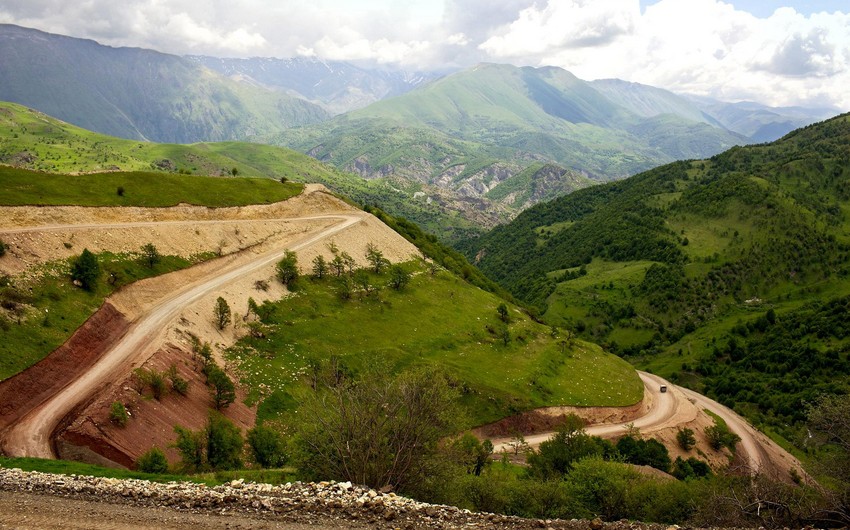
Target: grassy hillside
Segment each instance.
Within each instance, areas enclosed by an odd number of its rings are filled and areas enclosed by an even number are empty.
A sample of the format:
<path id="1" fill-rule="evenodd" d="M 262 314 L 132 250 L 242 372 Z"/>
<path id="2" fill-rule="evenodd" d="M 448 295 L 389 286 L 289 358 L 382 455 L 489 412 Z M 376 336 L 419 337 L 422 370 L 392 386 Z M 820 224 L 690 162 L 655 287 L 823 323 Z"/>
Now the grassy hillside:
<path id="1" fill-rule="evenodd" d="M 538 306 L 549 323 L 567 326 L 642 366 L 697 388 L 760 421 L 786 426 L 802 419 L 802 402 L 821 392 L 847 392 L 850 372 L 845 325 L 838 323 L 850 291 L 847 262 L 850 252 L 850 187 L 850 115 L 843 116 L 793 132 L 775 143 L 734 149 L 705 161 L 677 162 L 616 183 L 586 189 L 527 210 L 512 222 L 467 245 L 467 257 L 480 257 L 479 267 L 521 299 Z"/>
<path id="2" fill-rule="evenodd" d="M 462 391 L 462 400 L 474 424 L 489 422 L 522 410 L 545 405 L 626 405 L 640 400 L 643 386 L 629 364 L 589 343 L 569 341 L 566 336 L 536 322 L 511 305 L 509 324 L 500 320 L 497 307 L 504 300 L 472 286 L 446 271 L 431 272 L 425 265 L 410 263 L 405 265 L 414 275 L 410 284 L 400 291 L 387 287 L 388 274 L 369 276 L 370 284 L 384 287 L 376 294 L 364 295 L 361 291 L 348 300 L 340 299 L 338 278 L 302 279 L 295 294 L 273 305 L 271 314 L 263 320 L 265 336 L 245 339 L 228 354 L 239 367 L 254 399 L 262 400 L 260 418 L 267 419 L 294 411 L 308 387 L 312 372 L 332 361 L 343 375 L 361 371 L 369 363 L 384 362 L 393 373 L 415 365 L 432 365 L 445 369 Z"/>
<path id="3" fill-rule="evenodd" d="M 61 36 L 11 25 L 0 25 L 0 68 L 5 73 L 0 80 L 0 100 L 12 101 L 35 108 L 80 126 L 106 134 L 132 139 L 179 143 L 241 139 L 274 132 L 290 126 L 312 123 L 326 119 L 330 115 L 317 105 L 281 92 L 237 82 L 180 57 L 137 48 L 116 48 L 100 45 L 92 41 Z"/>
<path id="4" fill-rule="evenodd" d="M 297 182 L 318 182 L 359 203 L 373 205 L 415 221 L 428 230 L 450 239 L 457 239 L 481 230 L 480 226 L 439 200 L 414 199 L 414 194 L 422 191 L 423 186 L 389 180 L 367 181 L 353 175 L 343 173 L 310 157 L 288 149 L 260 144 L 236 142 L 202 143 L 187 145 L 140 142 L 101 135 L 52 118 L 42 113 L 11 103 L 0 103 L 0 163 L 22 168 L 57 174 L 115 171 L 134 172 L 157 172 L 159 182 L 203 182 L 185 178 L 177 174 L 224 176 L 231 175 L 234 168 L 239 176 L 281 178 Z M 130 195 L 130 188 L 121 181 L 122 177 L 101 173 L 96 177 L 78 177 L 97 180 L 109 194 L 114 194 L 118 186 L 125 186 L 128 201 L 136 200 Z M 277 189 L 270 197 L 282 189 L 272 183 L 256 182 L 257 190 Z M 489 222 L 505 219 L 496 215 Z M 220 186 L 228 186 L 221 181 Z"/>

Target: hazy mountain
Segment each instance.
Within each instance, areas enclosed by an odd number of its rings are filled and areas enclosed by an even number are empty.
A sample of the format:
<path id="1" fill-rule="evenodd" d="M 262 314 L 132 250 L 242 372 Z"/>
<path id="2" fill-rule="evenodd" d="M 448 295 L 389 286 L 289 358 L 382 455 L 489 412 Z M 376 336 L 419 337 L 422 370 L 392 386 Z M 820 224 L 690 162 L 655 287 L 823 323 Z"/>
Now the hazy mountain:
<path id="1" fill-rule="evenodd" d="M 837 115 L 841 111 L 831 108 L 779 107 L 770 107 L 754 102 L 746 102 L 730 103 L 704 97 L 683 95 L 707 115 L 716 120 L 725 128 L 743 135 L 758 143 L 773 141 L 796 129 Z"/>
<path id="2" fill-rule="evenodd" d="M 327 112 L 316 105 L 282 93 L 238 83 L 184 58 L 136 48 L 114 48 L 101 45 L 93 41 L 55 35 L 11 25 L 0 25 L 0 99 L 20 103 L 88 129 L 120 137 L 182 143 L 245 138 L 276 131 L 286 127 L 317 122 L 327 118 Z"/>
<path id="3" fill-rule="evenodd" d="M 364 107 L 379 100 L 402 94 L 439 76 L 432 72 L 404 72 L 395 70 L 362 68 L 350 63 L 341 61 L 325 61 L 315 58 L 254 58 L 244 59 L 201 56 L 188 56 L 189 60 L 240 81 L 283 90 L 323 106 L 335 115 Z"/>
<path id="4" fill-rule="evenodd" d="M 680 97 L 654 88 L 653 112 L 637 112 L 609 90 L 600 89 L 559 68 L 521 68 L 505 65 L 483 64 L 436 80 L 398 97 L 386 99 L 321 124 L 289 130 L 272 139 L 367 178 L 395 177 L 461 192 L 468 196 L 517 198 L 504 191 L 517 187 L 505 184 L 532 166 L 553 163 L 570 170 L 563 173 L 571 185 L 556 187 L 557 192 L 543 192 L 509 206 L 524 207 L 536 202 L 535 197 L 548 198 L 582 185 L 589 178 L 603 180 L 623 177 L 675 159 L 706 157 L 747 140 L 720 127 Z M 476 179 L 485 181 L 485 185 L 475 184 Z"/>

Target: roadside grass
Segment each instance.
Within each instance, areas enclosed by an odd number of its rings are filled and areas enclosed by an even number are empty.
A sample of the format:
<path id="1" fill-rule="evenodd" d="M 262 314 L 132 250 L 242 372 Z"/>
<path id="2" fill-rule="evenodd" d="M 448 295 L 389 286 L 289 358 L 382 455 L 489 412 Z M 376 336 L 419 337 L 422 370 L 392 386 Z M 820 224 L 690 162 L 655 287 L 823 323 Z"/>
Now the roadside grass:
<path id="1" fill-rule="evenodd" d="M 576 340 L 571 345 L 563 331 L 554 338 L 550 327 L 537 323 L 512 306 L 509 326 L 500 321 L 496 309 L 502 300 L 442 270 L 432 277 L 420 263 L 407 263 L 415 277 L 402 292 L 386 287 L 376 296 L 363 296 L 344 301 L 337 295 L 335 277 L 321 280 L 301 279 L 298 291 L 276 304 L 276 311 L 267 321 L 268 332 L 264 338 L 245 338 L 227 352 L 228 358 L 238 366 L 253 401 L 263 401 L 259 408 L 259 421 L 275 418 L 281 413 L 294 412 L 304 393 L 309 391 L 307 381 L 311 366 L 334 357 L 354 373 L 376 363 L 383 363 L 392 373 L 414 366 L 438 366 L 457 382 L 472 425 L 486 423 L 523 410 L 549 405 L 630 405 L 642 399 L 642 384 L 630 364 L 604 352 L 598 346 Z M 372 275 L 372 284 L 385 285 L 387 278 Z M 509 334 L 507 345 L 503 334 L 506 326 Z"/>
<path id="2" fill-rule="evenodd" d="M 49 174 L 4 166 L 0 166 L 0 205 L 10 206 L 23 205 L 135 206 L 152 207 L 173 206 L 182 203 L 213 207 L 236 206 L 277 202 L 293 197 L 302 191 L 303 185 L 295 183 L 285 183 L 263 178 L 237 178 L 207 177 L 155 172 L 118 172 L 77 175 Z"/>
<path id="3" fill-rule="evenodd" d="M 38 362 L 66 341 L 102 304 L 105 298 L 122 286 L 141 279 L 159 275 L 189 267 L 199 262 L 216 257 L 211 252 L 187 258 L 175 256 L 162 256 L 161 261 L 151 269 L 142 263 L 137 254 L 116 254 L 105 252 L 97 255 L 103 271 L 94 291 L 87 291 L 73 285 L 70 278 L 70 259 L 47 263 L 40 266 L 37 280 L 29 281 L 10 279 L 11 284 L 0 289 L 0 300 L 19 300 L 17 313 L 7 311 L 0 315 L 0 381 L 8 378 Z M 114 284 L 106 281 L 114 273 Z"/>

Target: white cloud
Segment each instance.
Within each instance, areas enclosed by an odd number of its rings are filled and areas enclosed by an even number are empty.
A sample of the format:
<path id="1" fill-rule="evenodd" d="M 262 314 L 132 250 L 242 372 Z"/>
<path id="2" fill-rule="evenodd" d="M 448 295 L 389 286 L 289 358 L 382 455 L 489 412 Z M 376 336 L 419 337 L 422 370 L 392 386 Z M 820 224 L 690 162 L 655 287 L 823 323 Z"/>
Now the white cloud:
<path id="1" fill-rule="evenodd" d="M 805 16 L 786 6 L 761 19 L 720 0 L 661 0 L 641 11 L 639 0 L 363 0 L 158 0 L 86 0 L 72 3 L 65 0 L 4 0 L 0 13 L 0 20 L 62 34 L 98 40 L 104 44 L 148 47 L 169 53 L 229 56 L 315 56 L 330 59 L 368 61 L 411 68 L 463 67 L 483 61 L 539 66 L 561 66 L 586 79 L 616 77 L 671 89 L 730 99 L 753 99 L 774 105 L 831 104 L 850 110 L 850 13 L 822 11 Z"/>
<path id="2" fill-rule="evenodd" d="M 637 0 L 611 0 L 587 2 L 580 0 L 552 0 L 526 8 L 513 22 L 479 45 L 494 61 L 507 60 L 532 65 L 559 65 L 586 79 L 617 77 L 675 90 L 730 99 L 752 99 L 775 105 L 810 104 L 833 105 L 850 110 L 850 91 L 845 90 L 850 82 L 850 13 L 816 13 L 806 17 L 791 8 L 780 8 L 767 18 L 758 18 L 721 0 L 661 0 L 641 13 Z"/>

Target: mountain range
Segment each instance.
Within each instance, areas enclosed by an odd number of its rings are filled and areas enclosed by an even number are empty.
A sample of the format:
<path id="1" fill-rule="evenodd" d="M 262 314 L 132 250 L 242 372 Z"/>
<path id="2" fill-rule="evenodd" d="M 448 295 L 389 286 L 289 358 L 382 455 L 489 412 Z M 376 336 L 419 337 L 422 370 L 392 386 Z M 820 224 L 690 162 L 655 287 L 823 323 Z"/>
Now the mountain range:
<path id="1" fill-rule="evenodd" d="M 508 220 L 527 207 L 601 181 L 617 179 L 678 159 L 704 158 L 734 146 L 762 141 L 831 114 L 829 109 L 774 109 L 754 104 L 733 104 L 680 96 L 658 88 L 617 80 L 585 81 L 558 67 L 537 68 L 484 64 L 456 72 L 403 72 L 314 59 L 180 57 L 137 48 L 112 48 L 87 40 L 66 37 L 11 25 L 0 25 L 0 100 L 19 103 L 92 131 L 140 141 L 182 143 L 245 140 L 291 147 L 370 182 L 354 186 L 379 190 L 360 198 L 402 216 L 412 210 L 393 206 L 411 202 L 413 212 L 436 208 L 460 220 L 449 225 L 488 228 Z"/>

